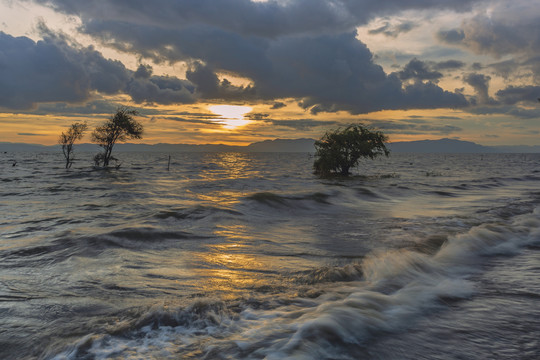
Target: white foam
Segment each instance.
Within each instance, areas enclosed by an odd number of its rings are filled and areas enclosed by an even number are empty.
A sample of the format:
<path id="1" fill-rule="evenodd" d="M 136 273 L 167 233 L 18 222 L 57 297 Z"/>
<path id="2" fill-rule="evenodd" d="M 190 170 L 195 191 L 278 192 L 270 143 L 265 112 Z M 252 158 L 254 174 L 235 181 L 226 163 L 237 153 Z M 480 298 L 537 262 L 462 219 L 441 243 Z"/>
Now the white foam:
<path id="1" fill-rule="evenodd" d="M 87 351 L 99 359 L 120 355 L 125 359 L 158 358 L 176 358 L 182 350 L 197 346 L 204 349 L 208 358 L 225 350 L 225 358 L 305 359 L 339 357 L 339 352 L 351 346 L 361 348 L 377 333 L 403 330 L 419 317 L 445 306 L 448 300 L 468 298 L 474 293 L 474 285 L 469 278 L 472 273 L 479 270 L 488 257 L 498 255 L 512 255 L 526 245 L 538 242 L 540 238 L 540 211 L 536 210 L 531 214 L 518 216 L 507 223 L 480 225 L 462 234 L 450 237 L 437 253 L 432 256 L 404 249 L 375 253 L 365 258 L 361 264 L 363 279 L 359 281 L 320 284 L 325 294 L 314 299 L 297 299 L 300 301 L 282 301 L 284 305 L 266 309 L 255 309 L 250 307 L 248 302 L 240 303 L 241 312 L 232 314 L 222 305 L 194 306 L 181 311 L 193 311 L 197 315 L 176 326 L 144 326 L 129 336 L 106 336 L 93 338 L 91 347 Z M 78 353 L 71 349 L 54 359 L 72 359 Z M 87 339 L 75 348 L 91 340 Z"/>

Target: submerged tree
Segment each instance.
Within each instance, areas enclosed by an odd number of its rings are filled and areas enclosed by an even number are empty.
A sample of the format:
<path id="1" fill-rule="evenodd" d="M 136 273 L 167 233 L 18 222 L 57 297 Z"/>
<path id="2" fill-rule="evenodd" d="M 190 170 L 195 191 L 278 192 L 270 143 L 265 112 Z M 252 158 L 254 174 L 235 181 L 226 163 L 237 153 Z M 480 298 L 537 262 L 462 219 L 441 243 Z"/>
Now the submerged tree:
<path id="1" fill-rule="evenodd" d="M 88 127 L 86 123 L 74 123 L 66 132 L 62 132 L 59 138 L 58 143 L 62 146 L 62 150 L 66 161 L 66 169 L 70 168 L 74 159 L 73 154 L 73 145 L 76 140 L 80 140 L 83 136 Z"/>
<path id="2" fill-rule="evenodd" d="M 315 173 L 321 176 L 327 176 L 333 174 L 337 174 L 345 176 L 349 175 L 350 168 L 358 165 L 360 158 L 374 158 L 380 155 L 388 156 L 389 152 L 384 143 L 388 141 L 388 137 L 379 131 L 371 130 L 360 124 L 354 124 L 342 129 L 341 128 L 327 132 L 321 139 L 315 142 L 316 151 L 314 165 Z"/>
<path id="3" fill-rule="evenodd" d="M 99 153 L 94 157 L 95 165 L 98 166 L 108 167 L 111 159 L 115 160 L 112 156 L 112 151 L 115 143 L 119 141 L 122 142 L 128 139 L 141 139 L 143 132 L 143 126 L 132 117 L 138 114 L 137 111 L 124 106 L 117 108 L 116 113 L 100 126 L 96 127 L 92 134 L 92 141 L 96 143 L 103 148 L 103 152 Z"/>

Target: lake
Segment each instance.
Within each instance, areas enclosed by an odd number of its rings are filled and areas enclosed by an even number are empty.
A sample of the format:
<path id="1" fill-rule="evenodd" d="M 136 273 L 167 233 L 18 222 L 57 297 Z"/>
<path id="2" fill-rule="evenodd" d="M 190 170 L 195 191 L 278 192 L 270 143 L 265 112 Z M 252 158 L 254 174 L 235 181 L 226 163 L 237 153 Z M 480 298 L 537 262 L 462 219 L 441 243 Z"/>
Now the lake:
<path id="1" fill-rule="evenodd" d="M 90 153 L 77 153 L 78 161 L 68 171 L 61 154 L 9 153 L 0 154 L 0 359 L 519 359 L 538 359 L 540 351 L 540 154 L 393 154 L 388 158 L 364 161 L 351 178 L 321 179 L 312 174 L 313 157 L 307 153 L 174 153 L 167 171 L 168 153 L 115 153 L 123 165 L 117 170 L 93 170 Z"/>

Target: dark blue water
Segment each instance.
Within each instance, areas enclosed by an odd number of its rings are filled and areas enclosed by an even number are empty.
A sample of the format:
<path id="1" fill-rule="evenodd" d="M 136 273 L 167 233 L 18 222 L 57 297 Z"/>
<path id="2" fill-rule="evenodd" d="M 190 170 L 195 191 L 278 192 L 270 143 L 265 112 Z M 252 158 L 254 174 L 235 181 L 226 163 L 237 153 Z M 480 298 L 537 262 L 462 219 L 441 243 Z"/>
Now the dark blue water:
<path id="1" fill-rule="evenodd" d="M 168 154 L 117 153 L 123 162 L 120 170 L 95 170 L 90 167 L 92 154 L 79 154 L 79 161 L 66 172 L 60 154 L 3 154 L 0 163 L 0 359 L 271 359 L 537 359 L 540 355 L 540 284 L 540 155 L 415 155 L 393 154 L 390 158 L 365 162 L 351 179 L 319 179 L 311 173 L 312 158 L 307 154 L 282 154 L 186 153 L 172 154 L 171 171 L 167 171 Z"/>

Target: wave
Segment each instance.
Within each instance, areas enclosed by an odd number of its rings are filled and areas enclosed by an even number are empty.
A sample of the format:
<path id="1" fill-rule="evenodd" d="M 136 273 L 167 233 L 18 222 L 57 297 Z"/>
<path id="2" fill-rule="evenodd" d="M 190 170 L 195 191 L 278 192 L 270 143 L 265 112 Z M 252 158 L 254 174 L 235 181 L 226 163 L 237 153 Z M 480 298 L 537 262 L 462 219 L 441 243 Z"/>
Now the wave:
<path id="1" fill-rule="evenodd" d="M 456 197 L 457 195 L 457 194 L 447 191 L 435 190 L 437 191 L 431 191 L 430 193 L 438 196 L 447 197 Z"/>
<path id="2" fill-rule="evenodd" d="M 269 192 L 259 192 L 248 196 L 247 199 L 253 201 L 258 204 L 260 204 L 274 208 L 287 208 L 295 210 L 308 209 L 315 207 L 320 208 L 320 205 L 331 205 L 330 199 L 334 195 L 318 192 L 302 195 L 291 195 L 287 196 Z"/>
<path id="3" fill-rule="evenodd" d="M 181 208 L 177 209 L 165 210 L 159 212 L 154 215 L 155 218 L 160 219 L 170 219 L 170 218 L 178 220 L 200 220 L 212 215 L 219 214 L 224 214 L 229 215 L 240 216 L 244 215 L 240 211 L 224 208 L 213 206 L 207 206 L 199 205 L 194 207 L 188 208 Z"/>
<path id="4" fill-rule="evenodd" d="M 149 226 L 145 227 L 132 227 L 114 230 L 110 232 L 88 236 L 76 236 L 68 232 L 60 234 L 58 238 L 46 245 L 30 246 L 19 248 L 4 252 L 0 257 L 3 262 L 0 267 L 16 267 L 29 266 L 28 262 L 49 263 L 57 263 L 65 260 L 72 256 L 94 257 L 110 248 L 118 248 L 138 250 L 143 249 L 152 249 L 174 247 L 178 241 L 195 240 L 205 239 L 206 237 L 183 231 L 164 231 Z"/>
<path id="5" fill-rule="evenodd" d="M 89 335 L 53 359 L 95 358 L 129 358 L 274 359 L 353 359 L 368 355 L 369 341 L 376 335 L 402 331 L 419 318 L 431 312 L 445 309 L 450 302 L 466 299 L 474 295 L 475 287 L 470 275 L 482 270 L 493 256 L 513 256 L 524 248 L 538 245 L 540 240 L 540 210 L 536 209 L 531 213 L 516 216 L 507 222 L 484 224 L 454 236 L 429 238 L 426 242 L 427 251 L 418 252 L 413 249 L 397 249 L 373 252 L 358 263 L 323 268 L 299 275 L 313 280 L 299 284 L 280 296 L 260 294 L 227 302 L 200 298 L 187 307 L 151 309 L 117 326 L 106 333 Z M 301 296 L 302 292 L 298 287 L 312 290 L 313 296 Z"/>
<path id="6" fill-rule="evenodd" d="M 325 266 L 313 270 L 305 271 L 296 275 L 295 282 L 302 284 L 313 284 L 325 282 L 337 282 L 356 281 L 361 280 L 363 276 L 362 265 L 358 263 L 352 263 L 341 266 Z"/>

